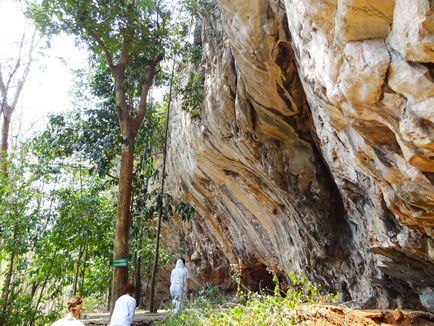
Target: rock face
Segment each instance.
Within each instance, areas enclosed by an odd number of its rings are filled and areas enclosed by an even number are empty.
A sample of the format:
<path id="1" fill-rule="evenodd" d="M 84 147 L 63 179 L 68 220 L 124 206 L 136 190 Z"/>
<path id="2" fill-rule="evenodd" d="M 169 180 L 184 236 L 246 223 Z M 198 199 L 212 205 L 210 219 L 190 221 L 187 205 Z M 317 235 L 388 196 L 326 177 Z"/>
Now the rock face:
<path id="1" fill-rule="evenodd" d="M 207 14 L 202 17 L 203 72 L 206 95 L 199 116 L 193 117 L 175 106 L 171 119 L 170 170 L 171 188 L 174 194 L 192 204 L 198 212 L 189 226 L 176 222 L 176 228 L 184 235 L 176 240 L 171 226 L 171 238 L 166 245 L 180 246 L 182 240 L 190 257 L 189 265 L 196 280 L 229 285 L 232 263 L 241 268 L 242 280 L 253 289 L 269 284 L 273 273 L 283 276 L 291 271 L 307 275 L 330 290 L 340 293 L 344 301 L 354 300 L 366 307 L 407 307 L 432 309 L 434 282 L 434 65 L 434 2 L 427 0 L 328 0 L 324 1 L 302 0 L 218 0 L 206 5 Z"/>

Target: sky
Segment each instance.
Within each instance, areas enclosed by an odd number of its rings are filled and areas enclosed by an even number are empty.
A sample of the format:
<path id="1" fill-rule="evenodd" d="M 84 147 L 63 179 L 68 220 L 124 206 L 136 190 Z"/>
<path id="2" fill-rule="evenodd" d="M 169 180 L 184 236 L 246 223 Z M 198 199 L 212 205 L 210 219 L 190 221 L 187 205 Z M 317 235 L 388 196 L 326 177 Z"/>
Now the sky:
<path id="1" fill-rule="evenodd" d="M 73 70 L 87 67 L 87 51 L 82 47 L 76 45 L 73 37 L 63 35 L 52 39 L 50 48 L 46 49 L 43 56 L 35 54 L 35 60 L 32 66 L 13 117 L 20 120 L 21 130 L 24 137 L 30 137 L 33 133 L 43 129 L 47 121 L 47 115 L 52 112 L 67 111 L 71 109 L 71 99 L 70 92 L 73 85 Z M 12 0 L 0 0 L 0 61 L 3 65 L 7 63 L 8 58 L 16 59 L 18 51 L 18 45 L 24 30 L 31 32 L 32 28 L 26 21 L 19 4 Z M 17 135 L 18 125 L 14 124 L 13 131 Z M 40 43 L 45 45 L 46 41 Z"/>

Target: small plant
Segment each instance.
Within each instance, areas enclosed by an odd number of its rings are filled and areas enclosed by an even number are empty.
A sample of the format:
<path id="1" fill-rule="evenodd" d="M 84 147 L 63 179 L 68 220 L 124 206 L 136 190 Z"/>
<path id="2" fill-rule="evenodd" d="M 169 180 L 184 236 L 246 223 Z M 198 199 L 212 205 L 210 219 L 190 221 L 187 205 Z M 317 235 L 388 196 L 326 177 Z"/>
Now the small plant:
<path id="1" fill-rule="evenodd" d="M 225 299 L 220 295 L 218 287 L 209 283 L 205 283 L 199 291 L 192 305 L 192 309 L 215 308 L 224 303 Z"/>
<path id="2" fill-rule="evenodd" d="M 190 72 L 187 82 L 184 87 L 179 87 L 178 93 L 181 97 L 181 106 L 182 110 L 188 112 L 193 116 L 199 115 L 202 105 L 204 98 L 204 83 L 202 74 L 199 72 Z"/>
<path id="3" fill-rule="evenodd" d="M 243 294 L 241 283 L 242 269 L 241 264 L 231 264 L 230 267 L 230 277 L 233 279 L 237 286 L 237 291 L 236 291 L 238 298 L 240 298 L 244 295 Z"/>

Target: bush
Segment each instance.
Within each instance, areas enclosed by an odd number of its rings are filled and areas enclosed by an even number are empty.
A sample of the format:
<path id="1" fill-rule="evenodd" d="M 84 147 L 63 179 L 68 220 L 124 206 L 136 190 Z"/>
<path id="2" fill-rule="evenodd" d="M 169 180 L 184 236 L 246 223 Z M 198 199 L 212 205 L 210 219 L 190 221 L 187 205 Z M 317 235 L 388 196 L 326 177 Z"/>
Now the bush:
<path id="1" fill-rule="evenodd" d="M 221 295 L 220 295 L 218 287 L 209 283 L 205 283 L 202 287 L 198 292 L 196 297 L 191 307 L 197 309 L 210 308 L 217 307 L 225 303 L 225 298 Z"/>
<path id="2" fill-rule="evenodd" d="M 290 284 L 285 284 L 284 288 L 289 287 L 286 292 L 282 291 L 277 277 L 274 277 L 275 286 L 273 295 L 269 295 L 262 293 L 255 293 L 248 291 L 246 293 L 240 292 L 237 296 L 244 296 L 239 298 L 242 303 L 238 304 L 231 308 L 227 308 L 223 302 L 219 305 L 212 305 L 210 299 L 204 300 L 199 294 L 198 301 L 201 308 L 183 312 L 179 315 L 172 315 L 162 321 L 160 325 L 229 325 L 292 325 L 297 315 L 297 308 L 306 304 L 332 302 L 336 302 L 336 295 L 322 294 L 320 286 L 312 283 L 304 276 L 300 276 L 290 273 L 289 276 Z M 214 294 L 216 288 L 205 284 L 203 291 Z"/>
<path id="3" fill-rule="evenodd" d="M 100 309 L 100 307 L 105 305 L 105 301 L 104 298 L 100 297 L 90 296 L 86 296 L 88 297 L 84 297 L 83 300 L 82 310 L 85 314 L 93 312 L 98 312 Z"/>

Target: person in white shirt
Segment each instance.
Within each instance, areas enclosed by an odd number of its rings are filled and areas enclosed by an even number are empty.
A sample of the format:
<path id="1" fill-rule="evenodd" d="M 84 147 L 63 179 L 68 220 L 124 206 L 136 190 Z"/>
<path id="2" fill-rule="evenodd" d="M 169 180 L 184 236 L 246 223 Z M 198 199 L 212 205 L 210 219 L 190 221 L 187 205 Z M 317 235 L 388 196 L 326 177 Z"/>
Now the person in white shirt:
<path id="1" fill-rule="evenodd" d="M 171 275 L 171 280 L 170 293 L 173 299 L 172 301 L 175 306 L 173 311 L 178 315 L 183 309 L 183 295 L 186 288 L 187 280 L 187 273 L 182 259 L 178 259 L 176 265 L 175 269 L 172 270 Z"/>
<path id="2" fill-rule="evenodd" d="M 133 323 L 133 318 L 136 306 L 136 301 L 133 296 L 135 291 L 135 286 L 129 282 L 125 287 L 125 294 L 121 296 L 116 300 L 114 309 L 111 317 L 110 326 L 129 326 Z"/>
<path id="3" fill-rule="evenodd" d="M 67 304 L 67 308 L 69 312 L 65 317 L 53 323 L 52 326 L 84 326 L 84 324 L 78 320 L 76 319 L 80 314 L 82 299 L 79 297 L 74 297 L 74 298 L 70 300 Z"/>

